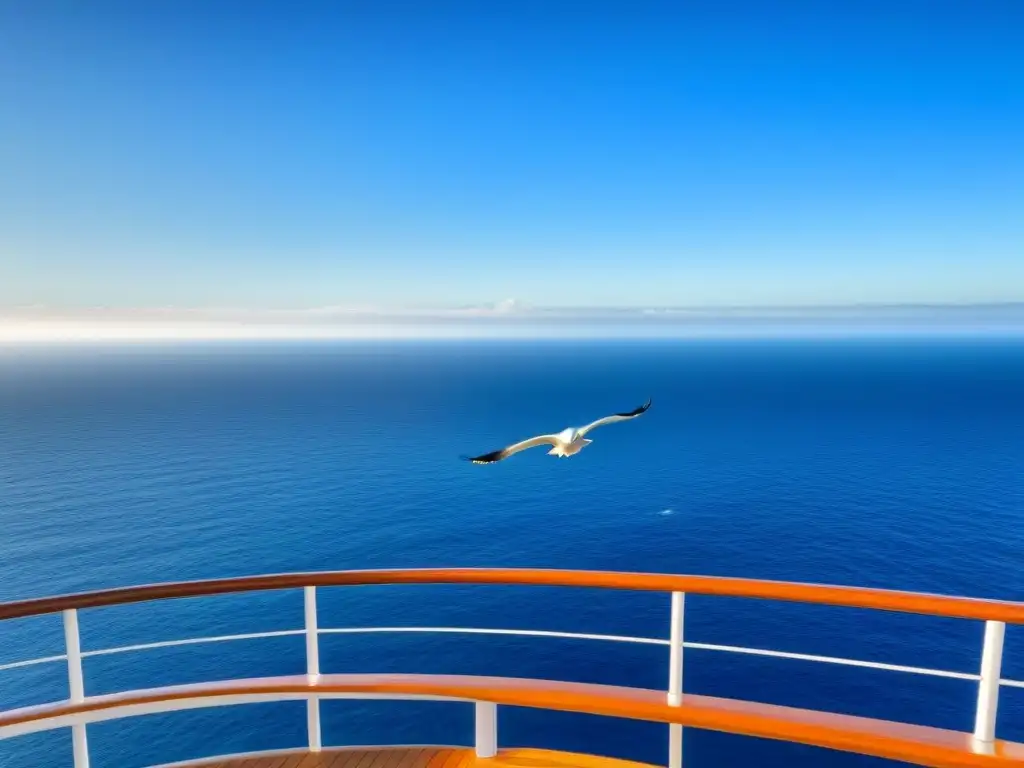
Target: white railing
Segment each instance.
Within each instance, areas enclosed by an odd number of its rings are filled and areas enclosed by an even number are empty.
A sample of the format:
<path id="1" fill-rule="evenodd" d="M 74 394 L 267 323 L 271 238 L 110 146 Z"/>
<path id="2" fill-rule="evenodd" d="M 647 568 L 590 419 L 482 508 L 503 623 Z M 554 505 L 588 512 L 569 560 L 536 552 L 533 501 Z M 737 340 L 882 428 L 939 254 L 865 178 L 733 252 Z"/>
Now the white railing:
<path id="1" fill-rule="evenodd" d="M 179 639 L 85 651 L 81 651 L 77 609 L 62 610 L 66 650 L 65 654 L 0 664 L 0 672 L 37 665 L 67 661 L 69 698 L 72 703 L 86 701 L 82 662 L 83 658 L 190 645 L 304 635 L 306 654 L 306 671 L 311 684 L 320 676 L 319 637 L 323 635 L 386 633 L 446 633 L 535 637 L 669 646 L 669 675 L 667 699 L 669 706 L 680 706 L 683 698 L 683 649 L 712 651 L 840 665 L 978 682 L 974 738 L 983 747 L 994 742 L 1000 686 L 1024 688 L 1024 681 L 1000 678 L 1005 624 L 999 621 L 986 621 L 980 670 L 978 674 L 835 657 L 735 646 L 688 642 L 683 639 L 685 594 L 678 592 L 671 593 L 670 639 L 538 630 L 458 627 L 387 627 L 319 628 L 315 587 L 303 587 L 305 628 L 299 629 Z M 475 749 L 479 757 L 496 755 L 498 741 L 496 704 L 476 701 Z M 31 730 L 64 727 L 70 722 L 72 728 L 74 768 L 89 768 L 88 742 L 85 723 L 88 717 L 62 716 L 51 723 Z M 319 695 L 306 695 L 308 747 L 313 753 L 322 750 Z M 682 725 L 669 725 L 669 768 L 682 768 Z M 26 731 L 16 727 L 0 728 L 0 740 Z M 158 711 L 171 711 L 176 705 L 163 702 Z M 233 703 L 249 701 L 252 697 L 236 696 Z M 178 708 L 194 707 L 185 699 Z M 376 698 L 368 693 L 358 698 Z"/>
<path id="2" fill-rule="evenodd" d="M 683 638 L 683 629 L 685 594 L 674 591 L 671 596 L 670 637 L 669 641 L 670 653 L 668 691 L 668 702 L 670 706 L 680 706 L 682 702 L 683 668 L 683 655 L 685 644 Z M 677 724 L 669 724 L 669 768 L 682 768 L 682 726 Z"/>
<path id="3" fill-rule="evenodd" d="M 80 638 L 77 609 L 63 610 L 63 621 L 69 684 L 69 700 L 73 703 L 84 702 L 85 695 Z M 89 768 L 89 758 L 87 736 L 84 724 L 76 724 L 72 726 L 73 749 L 74 768 Z"/>
<path id="4" fill-rule="evenodd" d="M 1005 624 L 997 621 L 986 621 L 985 628 L 974 733 L 974 738 L 984 743 L 994 742 L 997 710 L 998 704 Z"/>
<path id="5" fill-rule="evenodd" d="M 304 596 L 305 636 L 306 642 L 307 674 L 312 682 L 320 675 L 318 643 L 319 639 L 316 594 L 316 587 L 309 586 L 303 588 Z M 322 748 L 319 701 L 318 697 L 312 696 L 307 702 L 307 722 L 308 744 L 310 752 L 319 752 Z"/>

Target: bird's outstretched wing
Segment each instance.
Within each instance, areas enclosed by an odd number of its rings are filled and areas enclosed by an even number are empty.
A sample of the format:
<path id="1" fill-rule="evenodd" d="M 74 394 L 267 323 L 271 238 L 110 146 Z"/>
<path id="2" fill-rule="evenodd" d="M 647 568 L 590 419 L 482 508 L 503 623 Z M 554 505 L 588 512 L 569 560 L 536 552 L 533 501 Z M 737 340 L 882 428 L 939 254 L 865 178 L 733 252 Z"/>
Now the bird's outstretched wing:
<path id="1" fill-rule="evenodd" d="M 464 456 L 463 459 L 477 464 L 483 464 L 496 462 L 506 458 L 517 452 L 541 445 L 557 445 L 559 441 L 556 435 L 540 435 L 522 441 L 498 450 L 475 457 L 470 457 Z"/>
<path id="2" fill-rule="evenodd" d="M 616 414 L 599 419 L 579 429 L 578 434 L 582 436 L 594 429 L 601 426 L 617 422 L 631 419 L 639 416 L 648 410 L 651 404 L 651 400 L 649 399 L 645 404 L 629 412 Z"/>

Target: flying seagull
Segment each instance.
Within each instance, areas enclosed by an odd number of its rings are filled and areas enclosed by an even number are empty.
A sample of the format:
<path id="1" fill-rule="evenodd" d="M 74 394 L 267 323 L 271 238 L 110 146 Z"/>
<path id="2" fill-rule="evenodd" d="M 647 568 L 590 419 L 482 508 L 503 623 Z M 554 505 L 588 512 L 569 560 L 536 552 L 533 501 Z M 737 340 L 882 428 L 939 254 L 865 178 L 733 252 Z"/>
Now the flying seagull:
<path id="1" fill-rule="evenodd" d="M 476 464 L 485 464 L 497 462 L 523 450 L 543 445 L 553 446 L 547 454 L 564 458 L 576 454 L 592 441 L 584 437 L 592 430 L 601 426 L 638 417 L 649 409 L 652 400 L 648 399 L 645 404 L 630 412 L 616 414 L 602 418 L 580 428 L 569 427 L 556 434 L 539 435 L 486 454 L 474 457 L 462 457 Z"/>

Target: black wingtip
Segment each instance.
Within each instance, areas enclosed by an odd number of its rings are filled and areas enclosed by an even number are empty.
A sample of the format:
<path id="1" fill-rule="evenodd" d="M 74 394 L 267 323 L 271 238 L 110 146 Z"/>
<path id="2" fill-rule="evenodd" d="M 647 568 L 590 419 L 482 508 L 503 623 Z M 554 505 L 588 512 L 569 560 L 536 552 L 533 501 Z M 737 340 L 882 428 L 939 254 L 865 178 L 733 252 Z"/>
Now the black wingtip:
<path id="1" fill-rule="evenodd" d="M 474 464 L 487 464 L 494 463 L 505 457 L 505 449 L 502 449 L 474 457 L 465 456 L 459 457 Z"/>
<path id="2" fill-rule="evenodd" d="M 652 400 L 651 398 L 648 398 L 647 402 L 643 405 L 629 412 L 618 414 L 619 416 L 628 417 L 634 417 L 639 415 L 645 412 L 650 408 Z"/>

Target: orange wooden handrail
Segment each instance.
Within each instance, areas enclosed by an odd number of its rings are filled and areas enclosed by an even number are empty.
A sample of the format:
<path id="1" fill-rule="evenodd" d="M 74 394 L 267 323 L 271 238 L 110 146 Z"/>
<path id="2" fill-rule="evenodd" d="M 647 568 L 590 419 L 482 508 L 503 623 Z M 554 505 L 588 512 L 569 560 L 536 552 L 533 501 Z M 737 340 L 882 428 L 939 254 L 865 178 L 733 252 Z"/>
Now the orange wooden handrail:
<path id="1" fill-rule="evenodd" d="M 979 748 L 968 733 L 765 704 L 686 694 L 680 707 L 668 706 L 664 692 L 593 684 L 493 677 L 412 675 L 323 675 L 313 679 L 303 676 L 275 677 L 178 686 L 91 697 L 80 703 L 61 702 L 0 713 L 0 728 L 60 717 L 170 701 L 208 699 L 213 706 L 217 697 L 329 694 L 365 694 L 440 697 L 669 723 L 741 735 L 779 740 L 942 768 L 1024 765 L 1024 744 L 1000 741 Z"/>
<path id="2" fill-rule="evenodd" d="M 1024 623 L 1024 603 L 887 590 L 723 577 L 588 571 L 489 568 L 485 569 L 431 569 L 316 572 L 255 576 L 135 586 L 61 596 L 0 603 L 0 620 L 51 613 L 63 610 L 116 605 L 152 600 L 313 586 L 394 585 L 401 584 L 487 584 L 579 587 L 686 593 L 763 599 L 882 610 L 947 617 Z"/>

